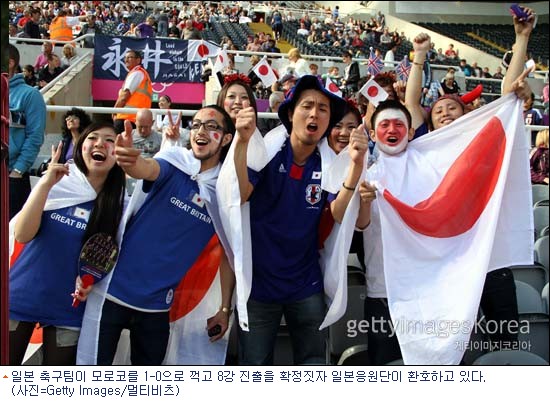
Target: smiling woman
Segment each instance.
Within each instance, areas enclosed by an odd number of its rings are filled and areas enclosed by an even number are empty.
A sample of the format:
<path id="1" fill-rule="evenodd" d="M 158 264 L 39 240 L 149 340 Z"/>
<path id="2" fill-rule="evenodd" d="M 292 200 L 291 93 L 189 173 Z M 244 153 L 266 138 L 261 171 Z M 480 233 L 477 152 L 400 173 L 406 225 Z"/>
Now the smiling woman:
<path id="1" fill-rule="evenodd" d="M 123 209 L 125 177 L 124 172 L 115 162 L 114 150 L 115 132 L 111 123 L 93 123 L 84 130 L 74 145 L 74 163 L 60 162 L 62 154 L 62 143 L 52 150 L 51 162 L 21 211 L 12 219 L 17 257 L 11 258 L 10 283 L 10 365 L 17 365 L 21 363 L 35 325 L 39 323 L 43 328 L 44 365 L 74 365 L 76 361 L 76 350 L 84 309 L 83 304 L 73 309 L 68 295 L 75 292 L 77 299 L 84 300 L 85 294 L 78 279 L 75 287 L 75 279 L 79 274 L 77 266 L 80 249 L 90 236 L 100 232 L 115 237 Z M 69 123 L 76 122 L 78 118 L 73 115 L 68 115 Z"/>

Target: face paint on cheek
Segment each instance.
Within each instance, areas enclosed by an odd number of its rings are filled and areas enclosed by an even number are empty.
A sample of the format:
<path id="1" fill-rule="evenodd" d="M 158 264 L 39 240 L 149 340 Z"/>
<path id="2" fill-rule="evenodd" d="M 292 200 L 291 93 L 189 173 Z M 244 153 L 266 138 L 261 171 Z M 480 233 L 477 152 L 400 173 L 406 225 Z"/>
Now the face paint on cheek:
<path id="1" fill-rule="evenodd" d="M 82 149 L 83 153 L 87 153 L 89 149 L 90 148 L 86 145 L 83 145 Z"/>
<path id="2" fill-rule="evenodd" d="M 210 131 L 209 134 L 210 139 L 216 143 L 220 143 L 222 136 L 222 135 L 220 132 L 216 131 Z"/>

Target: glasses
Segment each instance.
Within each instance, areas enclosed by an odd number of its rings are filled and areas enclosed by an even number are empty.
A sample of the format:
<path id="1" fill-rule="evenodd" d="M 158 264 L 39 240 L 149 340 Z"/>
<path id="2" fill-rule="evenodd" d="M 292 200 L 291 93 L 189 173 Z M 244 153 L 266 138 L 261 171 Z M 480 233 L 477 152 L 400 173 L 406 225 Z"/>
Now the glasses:
<path id="1" fill-rule="evenodd" d="M 64 119 L 68 122 L 69 121 L 78 121 L 80 120 L 79 117 L 71 115 L 69 116 L 68 116 Z"/>
<path id="2" fill-rule="evenodd" d="M 203 122 L 193 121 L 190 127 L 192 131 L 199 131 L 202 125 L 205 129 L 207 131 L 216 131 L 223 130 L 223 127 L 219 125 L 214 121 L 209 121 Z"/>

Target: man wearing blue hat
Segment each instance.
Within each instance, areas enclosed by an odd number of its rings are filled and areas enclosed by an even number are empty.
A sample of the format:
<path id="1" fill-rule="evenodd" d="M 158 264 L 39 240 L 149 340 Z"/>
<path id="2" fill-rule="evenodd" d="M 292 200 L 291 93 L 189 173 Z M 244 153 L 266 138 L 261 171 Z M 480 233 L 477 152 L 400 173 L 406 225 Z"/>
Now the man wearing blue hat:
<path id="1" fill-rule="evenodd" d="M 359 181 L 368 144 L 364 132 L 353 132 L 349 147 L 352 161 L 348 175 L 336 197 L 321 188 L 322 178 L 330 160 L 326 147 L 326 135 L 343 116 L 346 108 L 346 101 L 327 91 L 316 76 L 306 75 L 300 78 L 277 111 L 284 127 L 275 128 L 263 139 L 268 146 L 277 143 L 264 168 L 257 171 L 247 167 L 247 155 L 250 139 L 254 130 L 254 115 L 245 108 L 238 113 L 236 122 L 237 132 L 234 158 L 242 203 L 250 202 L 250 241 L 252 249 L 252 275 L 250 293 L 246 305 L 247 319 L 243 318 L 239 308 L 239 363 L 245 365 L 268 365 L 273 363 L 273 352 L 277 333 L 283 314 L 291 337 L 295 364 L 325 364 L 325 331 L 319 330 L 326 313 L 322 270 L 319 261 L 319 228 L 323 211 L 329 206 L 333 219 L 340 221 Z"/>

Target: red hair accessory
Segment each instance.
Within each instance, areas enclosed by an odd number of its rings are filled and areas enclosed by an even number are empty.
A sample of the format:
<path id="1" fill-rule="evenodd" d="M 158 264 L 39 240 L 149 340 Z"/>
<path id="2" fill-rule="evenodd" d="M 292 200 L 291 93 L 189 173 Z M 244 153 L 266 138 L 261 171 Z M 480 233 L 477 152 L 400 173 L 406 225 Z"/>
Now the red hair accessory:
<path id="1" fill-rule="evenodd" d="M 351 97 L 346 97 L 348 98 L 344 98 L 344 99 L 349 107 L 351 107 L 357 110 L 357 103 L 355 99 Z"/>
<path id="2" fill-rule="evenodd" d="M 231 74 L 224 77 L 224 85 L 230 83 L 237 81 L 240 81 L 250 86 L 251 85 L 251 81 L 249 77 L 243 74 Z"/>

